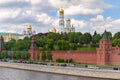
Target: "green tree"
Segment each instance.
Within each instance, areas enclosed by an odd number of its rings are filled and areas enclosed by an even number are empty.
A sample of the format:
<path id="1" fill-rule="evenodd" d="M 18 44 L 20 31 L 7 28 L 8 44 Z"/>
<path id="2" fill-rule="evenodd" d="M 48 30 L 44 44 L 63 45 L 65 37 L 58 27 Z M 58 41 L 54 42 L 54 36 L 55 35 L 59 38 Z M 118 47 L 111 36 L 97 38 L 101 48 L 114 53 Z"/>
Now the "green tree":
<path id="1" fill-rule="evenodd" d="M 8 58 L 8 54 L 7 51 L 6 51 L 2 52 L 3 57 L 2 55 L 2 57 L 5 59 Z"/>
<path id="2" fill-rule="evenodd" d="M 112 42 L 113 46 L 120 46 L 120 39 L 114 39 Z"/>
<path id="3" fill-rule="evenodd" d="M 100 34 L 97 34 L 92 37 L 92 42 L 95 43 L 99 43 L 100 39 L 102 38 Z"/>
<path id="4" fill-rule="evenodd" d="M 59 50 L 59 46 L 56 44 L 54 44 L 53 49 L 55 50 Z"/>
<path id="5" fill-rule="evenodd" d="M 40 59 L 40 55 L 41 54 L 37 53 L 37 61 L 41 60 Z"/>
<path id="6" fill-rule="evenodd" d="M 46 44 L 47 42 L 46 47 L 47 51 L 49 49 L 53 50 L 53 47 L 54 43 L 53 39 L 47 39 L 47 40 Z"/>
<path id="7" fill-rule="evenodd" d="M 85 34 L 84 32 L 84 34 L 80 36 L 80 43 L 83 44 L 88 44 L 92 41 L 92 37 L 91 34 L 86 32 Z"/>
<path id="8" fill-rule="evenodd" d="M 0 59 L 4 59 L 8 58 L 8 55 L 6 51 L 1 51 L 0 54 Z"/>
<path id="9" fill-rule="evenodd" d="M 44 51 L 42 51 L 42 60 L 45 61 L 46 59 L 46 52 Z"/>
<path id="10" fill-rule="evenodd" d="M 48 50 L 46 56 L 46 57 L 49 61 L 52 60 L 52 54 L 51 50 Z"/>
<path id="11" fill-rule="evenodd" d="M 14 45 L 16 42 L 16 40 L 15 39 L 11 39 L 11 40 L 5 43 L 5 47 L 7 50 L 11 50 Z"/>
<path id="12" fill-rule="evenodd" d="M 21 55 L 20 52 L 17 51 L 13 53 L 13 59 L 17 59 L 15 60 L 21 59 Z"/>
<path id="13" fill-rule="evenodd" d="M 1 51 L 0 54 L 0 59 L 3 59 L 3 56 Z"/>
<path id="14" fill-rule="evenodd" d="M 23 59 L 28 60 L 30 59 L 30 55 L 27 51 L 26 53 L 22 53 L 23 57 Z"/>
<path id="15" fill-rule="evenodd" d="M 77 43 L 75 44 L 79 43 L 80 39 L 80 36 L 83 34 L 79 32 L 71 32 L 69 33 L 68 34 L 68 38 L 70 43 Z"/>
<path id="16" fill-rule="evenodd" d="M 59 40 L 57 41 L 57 45 L 58 45 L 60 50 L 68 50 L 69 48 L 69 42 L 64 40 Z"/>
<path id="17" fill-rule="evenodd" d="M 53 41 L 59 40 L 60 38 L 60 34 L 58 33 L 53 33 L 51 32 L 47 34 L 46 38 L 49 39 L 53 39 Z"/>
<path id="18" fill-rule="evenodd" d="M 46 44 L 46 38 L 43 36 L 37 36 L 36 39 L 36 43 L 38 47 L 44 47 Z"/>
<path id="19" fill-rule="evenodd" d="M 30 46 L 30 39 L 26 37 L 26 39 L 25 37 L 22 41 L 21 39 L 17 40 L 15 44 L 13 45 L 12 49 L 13 51 L 20 50 L 28 50 Z"/>
<path id="20" fill-rule="evenodd" d="M 120 32 L 118 32 L 114 34 L 113 39 L 120 39 Z"/>

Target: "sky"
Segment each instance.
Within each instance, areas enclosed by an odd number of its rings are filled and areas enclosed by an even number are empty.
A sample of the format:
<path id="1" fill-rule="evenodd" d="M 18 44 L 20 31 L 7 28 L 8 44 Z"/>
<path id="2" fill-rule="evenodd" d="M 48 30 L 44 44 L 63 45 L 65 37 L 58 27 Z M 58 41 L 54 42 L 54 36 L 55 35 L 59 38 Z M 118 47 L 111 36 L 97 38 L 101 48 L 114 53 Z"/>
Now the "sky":
<path id="1" fill-rule="evenodd" d="M 32 25 L 34 31 L 35 29 L 36 33 L 38 33 L 42 32 L 43 33 L 48 32 L 49 29 L 53 29 L 51 28 L 54 27 L 57 29 L 59 29 L 59 16 L 58 12 L 60 8 L 62 8 L 64 9 L 64 13 L 65 19 L 67 18 L 71 18 L 71 24 L 73 24 L 76 29 L 77 32 L 83 32 L 81 33 L 89 32 L 92 34 L 95 32 L 93 31 L 97 31 L 97 33 L 103 33 L 105 29 L 108 31 L 112 32 L 112 34 L 114 34 L 119 31 L 120 31 L 120 0 L 0 0 L 0 32 L 8 32 L 17 33 L 21 33 L 26 29 L 28 25 Z"/>

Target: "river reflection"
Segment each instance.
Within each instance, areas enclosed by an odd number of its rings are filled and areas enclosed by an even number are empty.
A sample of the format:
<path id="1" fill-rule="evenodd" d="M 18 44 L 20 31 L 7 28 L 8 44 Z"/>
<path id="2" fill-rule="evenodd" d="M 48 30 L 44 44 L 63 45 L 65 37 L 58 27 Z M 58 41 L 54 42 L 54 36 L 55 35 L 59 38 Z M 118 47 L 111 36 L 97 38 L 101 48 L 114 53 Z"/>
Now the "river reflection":
<path id="1" fill-rule="evenodd" d="M 108 79 L 101 79 L 93 78 L 79 77 L 75 76 L 61 75 L 48 73 L 38 72 L 32 71 L 20 70 L 16 69 L 6 68 L 0 67 L 0 80 L 110 80 Z"/>

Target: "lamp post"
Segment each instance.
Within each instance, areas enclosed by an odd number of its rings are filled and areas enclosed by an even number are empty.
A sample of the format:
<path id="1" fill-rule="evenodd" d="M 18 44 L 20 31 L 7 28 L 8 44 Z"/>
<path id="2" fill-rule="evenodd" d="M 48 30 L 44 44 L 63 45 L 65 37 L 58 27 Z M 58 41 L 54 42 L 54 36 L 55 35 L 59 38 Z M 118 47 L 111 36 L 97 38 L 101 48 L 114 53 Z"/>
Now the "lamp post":
<path id="1" fill-rule="evenodd" d="M 120 58 L 120 51 L 118 51 L 118 54 Z M 120 61 L 119 64 L 120 66 Z"/>
<path id="2" fill-rule="evenodd" d="M 111 64 L 111 57 L 112 51 L 110 51 L 108 52 L 109 56 L 109 64 Z"/>
<path id="3" fill-rule="evenodd" d="M 70 51 L 67 51 L 68 57 L 68 65 L 69 67 L 70 58 L 69 60 Z"/>

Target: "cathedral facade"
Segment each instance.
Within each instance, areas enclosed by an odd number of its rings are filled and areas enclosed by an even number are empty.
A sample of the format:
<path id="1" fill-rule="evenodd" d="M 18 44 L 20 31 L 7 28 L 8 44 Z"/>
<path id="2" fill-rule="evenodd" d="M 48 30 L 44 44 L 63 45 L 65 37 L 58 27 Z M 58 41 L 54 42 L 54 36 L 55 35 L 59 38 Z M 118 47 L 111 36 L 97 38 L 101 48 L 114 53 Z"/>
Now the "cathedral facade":
<path id="1" fill-rule="evenodd" d="M 69 18 L 68 17 L 65 21 L 64 16 L 64 10 L 61 8 L 60 7 L 59 14 L 59 29 L 58 30 L 54 27 L 50 30 L 47 32 L 60 33 L 64 33 L 75 32 L 75 28 L 71 23 L 71 19 Z"/>
<path id="2" fill-rule="evenodd" d="M 71 19 L 69 18 L 66 19 L 66 22 L 64 21 L 64 10 L 62 8 L 59 10 L 59 28 L 60 30 L 59 31 L 60 33 L 63 33 L 66 32 L 66 33 L 69 33 L 69 32 L 75 32 L 75 27 L 73 25 L 71 25 Z M 66 23 L 66 24 L 65 24 Z"/>

